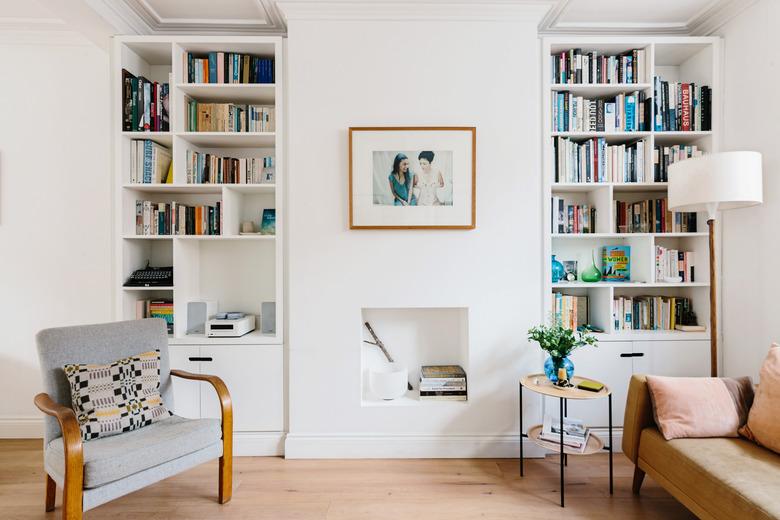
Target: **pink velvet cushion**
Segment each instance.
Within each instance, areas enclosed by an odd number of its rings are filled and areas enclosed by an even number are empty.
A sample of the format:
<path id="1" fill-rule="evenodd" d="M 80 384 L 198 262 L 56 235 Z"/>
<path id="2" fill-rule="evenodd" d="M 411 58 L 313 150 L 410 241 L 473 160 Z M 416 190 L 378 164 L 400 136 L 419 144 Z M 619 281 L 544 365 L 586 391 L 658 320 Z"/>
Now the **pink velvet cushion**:
<path id="1" fill-rule="evenodd" d="M 757 443 L 780 454 L 780 346 L 773 344 L 760 370 L 760 380 L 753 405 L 750 409 L 747 423 L 740 431 L 743 435 Z"/>
<path id="2" fill-rule="evenodd" d="M 652 402 L 656 423 L 666 440 L 689 437 L 737 437 L 739 428 L 746 422 L 749 409 L 753 399 L 753 390 L 751 381 L 747 377 L 736 379 L 728 378 L 646 376 Z"/>

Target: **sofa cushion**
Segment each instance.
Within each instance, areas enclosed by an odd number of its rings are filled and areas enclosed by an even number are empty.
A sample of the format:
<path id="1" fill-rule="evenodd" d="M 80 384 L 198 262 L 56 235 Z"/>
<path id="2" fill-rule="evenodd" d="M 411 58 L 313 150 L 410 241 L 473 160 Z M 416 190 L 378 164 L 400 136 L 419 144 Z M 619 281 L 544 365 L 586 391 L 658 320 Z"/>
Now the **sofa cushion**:
<path id="1" fill-rule="evenodd" d="M 187 419 L 176 416 L 171 416 L 144 428 L 113 436 L 83 442 L 84 474 L 84 488 L 94 488 L 203 449 L 215 443 L 221 443 L 221 424 L 219 419 Z M 50 441 L 45 450 L 45 467 L 60 475 L 64 475 L 64 455 L 62 437 Z"/>
<path id="2" fill-rule="evenodd" d="M 777 417 L 780 413 L 780 346 L 773 344 L 760 370 L 760 383 L 758 387 L 753 405 L 750 409 L 747 425 L 739 431 L 753 441 L 780 454 L 780 421 Z"/>
<path id="3" fill-rule="evenodd" d="M 639 447 L 640 464 L 649 466 L 715 518 L 780 519 L 780 501 L 776 498 L 780 485 L 780 456 L 746 440 L 738 438 L 689 438 L 666 441 L 656 428 L 646 428 L 642 431 Z"/>

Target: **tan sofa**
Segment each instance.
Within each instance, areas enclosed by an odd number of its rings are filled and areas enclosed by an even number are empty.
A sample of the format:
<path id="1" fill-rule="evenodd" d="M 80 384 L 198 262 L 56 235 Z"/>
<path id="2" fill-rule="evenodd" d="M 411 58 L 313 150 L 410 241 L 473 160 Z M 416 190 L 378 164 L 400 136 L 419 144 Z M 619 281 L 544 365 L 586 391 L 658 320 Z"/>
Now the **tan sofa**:
<path id="1" fill-rule="evenodd" d="M 622 446 L 624 454 L 635 464 L 633 491 L 638 494 L 646 473 L 701 519 L 780 519 L 780 455 L 740 438 L 714 438 L 665 440 L 655 425 L 650 396 L 644 375 L 634 375 L 630 383 L 625 414 Z"/>

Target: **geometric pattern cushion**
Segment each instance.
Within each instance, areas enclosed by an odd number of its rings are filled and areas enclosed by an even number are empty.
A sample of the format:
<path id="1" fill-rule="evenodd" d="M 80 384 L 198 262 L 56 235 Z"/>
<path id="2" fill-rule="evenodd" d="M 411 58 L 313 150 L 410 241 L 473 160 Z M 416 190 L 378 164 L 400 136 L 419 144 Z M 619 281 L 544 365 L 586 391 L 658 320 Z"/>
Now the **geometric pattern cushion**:
<path id="1" fill-rule="evenodd" d="M 160 383 L 160 351 L 156 350 L 143 353 L 116 361 L 107 365 L 85 364 L 69 364 L 62 366 L 71 387 L 72 406 L 79 422 L 83 440 L 87 440 L 114 435 L 144 427 L 172 415 L 164 405 L 159 391 Z"/>

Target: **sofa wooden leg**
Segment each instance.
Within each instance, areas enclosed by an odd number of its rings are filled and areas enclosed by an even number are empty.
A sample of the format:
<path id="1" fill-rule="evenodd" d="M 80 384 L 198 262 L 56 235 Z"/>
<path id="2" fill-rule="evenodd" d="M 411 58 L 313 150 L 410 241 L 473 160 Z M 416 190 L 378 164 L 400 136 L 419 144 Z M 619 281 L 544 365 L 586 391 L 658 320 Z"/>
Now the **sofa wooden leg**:
<path id="1" fill-rule="evenodd" d="M 81 471 L 70 479 L 67 470 L 63 492 L 63 506 L 62 520 L 81 520 L 83 509 L 83 480 Z"/>
<path id="2" fill-rule="evenodd" d="M 55 508 L 56 486 L 55 481 L 46 473 L 46 484 L 45 507 L 45 512 L 52 512 Z"/>
<path id="3" fill-rule="evenodd" d="M 219 498 L 218 500 L 220 504 L 224 504 L 230 501 L 232 497 L 232 453 L 223 456 L 219 458 Z"/>
<path id="4" fill-rule="evenodd" d="M 634 470 L 632 487 L 632 491 L 635 495 L 639 494 L 645 476 L 645 472 L 637 465 Z"/>

